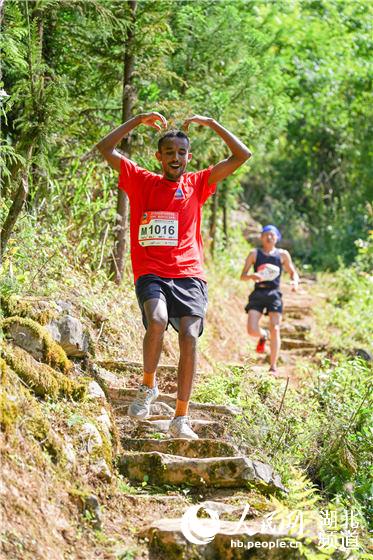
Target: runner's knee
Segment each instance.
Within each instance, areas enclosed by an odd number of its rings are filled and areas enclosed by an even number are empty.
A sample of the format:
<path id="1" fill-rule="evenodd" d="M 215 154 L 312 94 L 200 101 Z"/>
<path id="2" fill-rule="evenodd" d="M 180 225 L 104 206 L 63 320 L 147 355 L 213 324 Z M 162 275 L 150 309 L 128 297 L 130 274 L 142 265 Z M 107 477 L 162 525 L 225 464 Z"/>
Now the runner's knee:
<path id="1" fill-rule="evenodd" d="M 198 321 L 186 326 L 180 327 L 179 334 L 179 336 L 180 342 L 190 343 L 188 344 L 194 345 L 196 344 L 198 339 L 201 325 L 201 321 Z"/>
<path id="2" fill-rule="evenodd" d="M 146 329 L 156 333 L 162 333 L 166 330 L 168 320 L 166 316 L 159 314 L 155 314 L 148 318 L 147 319 L 148 325 L 148 329 Z"/>
<path id="3" fill-rule="evenodd" d="M 247 325 L 247 331 L 250 336 L 257 336 L 258 330 L 259 327 L 257 325 L 256 327 L 253 325 L 249 323 Z"/>

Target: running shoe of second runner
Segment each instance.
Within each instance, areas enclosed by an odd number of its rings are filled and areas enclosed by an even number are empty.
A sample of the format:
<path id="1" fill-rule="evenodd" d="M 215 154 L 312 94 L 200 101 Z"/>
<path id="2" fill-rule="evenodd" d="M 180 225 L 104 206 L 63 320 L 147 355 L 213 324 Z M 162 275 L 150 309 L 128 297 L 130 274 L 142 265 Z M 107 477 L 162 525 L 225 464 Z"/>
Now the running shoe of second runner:
<path id="1" fill-rule="evenodd" d="M 199 439 L 198 435 L 193 431 L 190 424 L 190 420 L 188 416 L 179 416 L 172 419 L 169 428 L 169 433 L 173 438 L 194 439 Z"/>
<path id="2" fill-rule="evenodd" d="M 128 408 L 128 415 L 134 418 L 139 419 L 144 419 L 150 415 L 150 405 L 158 398 L 159 394 L 158 386 L 156 384 L 154 388 L 150 388 L 142 383 L 138 389 L 137 393 L 134 399 L 131 403 Z"/>
<path id="3" fill-rule="evenodd" d="M 265 344 L 269 337 L 269 334 L 267 330 L 265 330 L 265 335 L 262 337 L 260 337 L 256 348 L 256 352 L 259 353 L 265 353 Z"/>

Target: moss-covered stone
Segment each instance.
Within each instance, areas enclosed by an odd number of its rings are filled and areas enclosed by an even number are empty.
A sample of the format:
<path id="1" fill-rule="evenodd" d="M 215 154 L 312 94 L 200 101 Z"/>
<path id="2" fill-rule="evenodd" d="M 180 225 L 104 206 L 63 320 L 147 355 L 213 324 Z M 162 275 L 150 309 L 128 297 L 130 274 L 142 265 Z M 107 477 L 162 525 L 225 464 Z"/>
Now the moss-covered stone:
<path id="1" fill-rule="evenodd" d="M 246 487 L 249 482 L 260 489 L 265 486 L 268 492 L 274 493 L 283 489 L 280 478 L 276 476 L 268 465 L 260 464 L 262 468 L 257 468 L 258 462 L 245 457 L 219 457 L 199 459 L 165 454 L 158 452 L 147 452 L 141 453 L 125 454 L 118 462 L 119 471 L 131 480 L 142 481 L 145 474 L 149 476 L 149 484 L 170 484 L 175 485 L 186 484 L 197 487 L 208 487 L 223 488 Z"/>
<path id="2" fill-rule="evenodd" d="M 99 459 L 103 458 L 108 466 L 110 470 L 112 470 L 113 458 L 113 452 L 112 445 L 110 440 L 102 430 L 95 424 L 100 433 L 102 440 L 102 446 L 99 448 L 97 448 L 93 451 L 92 456 L 93 459 Z"/>
<path id="3" fill-rule="evenodd" d="M 28 389 L 18 381 L 14 371 L 11 368 L 9 374 L 13 377 L 10 381 L 14 394 L 10 395 L 4 390 L 0 392 L 0 420 L 2 429 L 9 434 L 15 428 L 17 440 L 22 436 L 37 442 L 39 450 L 46 452 L 55 463 L 62 462 L 65 458 L 63 453 L 62 442 L 53 429 L 48 419 L 45 415 L 38 400 L 34 397 Z"/>
<path id="4" fill-rule="evenodd" d="M 86 384 L 78 382 L 55 370 L 45 364 L 40 363 L 24 350 L 18 347 L 8 345 L 4 350 L 4 357 L 6 362 L 36 395 L 44 398 L 48 396 L 54 400 L 60 397 L 68 397 L 77 400 L 82 400 L 86 394 Z"/>
<path id="5" fill-rule="evenodd" d="M 46 451 L 53 461 L 54 462 L 59 462 L 65 458 L 62 448 L 62 442 L 53 431 L 49 422 L 39 409 L 39 412 L 35 407 L 33 416 L 27 420 L 27 428 L 29 432 L 40 444 L 43 450 Z"/>
<path id="6" fill-rule="evenodd" d="M 146 452 L 158 451 L 158 452 L 187 457 L 192 458 L 225 457 L 232 457 L 240 454 L 235 446 L 228 442 L 216 439 L 200 439 L 196 440 L 178 439 L 125 438 L 122 438 L 122 444 L 124 449 L 128 450 Z"/>
<path id="7" fill-rule="evenodd" d="M 105 429 L 99 419 L 102 414 L 103 408 L 102 404 L 96 401 L 86 400 L 76 406 L 70 423 L 70 437 L 73 439 L 75 448 L 81 451 L 81 460 L 86 460 L 91 467 L 97 466 L 104 461 L 111 473 L 113 468 L 113 462 L 118 452 L 119 441 L 119 437 L 112 414 L 111 408 L 107 403 L 105 409 L 110 419 L 110 430 Z M 104 477 L 107 481 L 110 477 Z M 96 470 L 92 467 L 91 472 Z"/>
<path id="8" fill-rule="evenodd" d="M 31 316 L 32 312 L 32 306 L 30 301 L 22 300 L 18 296 L 14 295 L 10 295 L 9 297 L 1 297 L 1 306 L 3 311 L 6 316 L 10 316 L 15 315 L 24 317 Z"/>
<path id="9" fill-rule="evenodd" d="M 30 318 L 42 325 L 45 325 L 58 316 L 57 304 L 53 301 L 48 301 L 37 298 L 23 298 L 17 295 L 12 295 L 6 298 L 2 298 L 1 304 L 6 316 L 17 316 L 25 318 Z"/>
<path id="10" fill-rule="evenodd" d="M 14 426 L 19 415 L 19 411 L 17 406 L 13 399 L 10 397 L 4 389 L 0 389 L 0 427 L 3 432 L 8 433 Z"/>
<path id="11" fill-rule="evenodd" d="M 0 384 L 2 388 L 6 383 L 7 381 L 7 369 L 5 360 L 1 357 L 0 358 Z"/>
<path id="12" fill-rule="evenodd" d="M 13 316 L 3 320 L 1 325 L 5 332 L 13 333 L 18 328 L 22 328 L 25 332 L 25 334 L 29 333 L 30 337 L 34 337 L 38 342 L 39 340 L 42 349 L 43 359 L 47 364 L 60 370 L 66 374 L 71 368 L 72 364 L 68 359 L 64 350 L 52 338 L 50 334 L 42 325 L 31 319 L 18 316 Z"/>

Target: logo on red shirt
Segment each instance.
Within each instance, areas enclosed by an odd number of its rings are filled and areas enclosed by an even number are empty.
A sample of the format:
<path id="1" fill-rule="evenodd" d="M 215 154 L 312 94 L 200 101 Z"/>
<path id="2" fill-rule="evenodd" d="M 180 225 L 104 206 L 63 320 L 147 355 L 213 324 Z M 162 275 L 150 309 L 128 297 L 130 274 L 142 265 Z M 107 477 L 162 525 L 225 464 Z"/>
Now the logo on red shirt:
<path id="1" fill-rule="evenodd" d="M 177 190 L 176 190 L 174 198 L 177 199 L 184 199 L 184 193 L 181 187 L 182 186 L 178 186 Z"/>

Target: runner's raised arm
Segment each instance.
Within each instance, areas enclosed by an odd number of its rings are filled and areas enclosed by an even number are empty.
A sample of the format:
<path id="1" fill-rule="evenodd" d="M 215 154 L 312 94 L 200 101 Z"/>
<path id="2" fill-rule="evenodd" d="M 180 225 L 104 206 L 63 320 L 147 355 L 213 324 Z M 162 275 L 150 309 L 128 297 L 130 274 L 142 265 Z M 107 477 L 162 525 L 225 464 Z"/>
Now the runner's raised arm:
<path id="1" fill-rule="evenodd" d="M 208 182 L 210 184 L 214 184 L 221 181 L 231 174 L 253 155 L 252 153 L 242 141 L 212 118 L 199 115 L 195 115 L 185 120 L 183 127 L 187 131 L 190 124 L 195 123 L 204 126 L 208 126 L 218 134 L 223 140 L 231 151 L 232 155 L 213 166 L 211 172 Z"/>
<path id="2" fill-rule="evenodd" d="M 164 116 L 157 112 L 150 112 L 148 113 L 142 113 L 133 117 L 126 122 L 115 129 L 100 141 L 96 146 L 97 148 L 110 165 L 119 172 L 120 170 L 120 162 L 123 156 L 115 149 L 118 143 L 132 130 L 136 127 L 141 124 L 147 125 L 152 127 L 161 132 L 161 127 L 167 128 L 167 121 Z M 159 121 L 161 125 L 158 124 Z"/>

